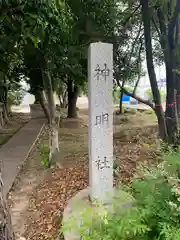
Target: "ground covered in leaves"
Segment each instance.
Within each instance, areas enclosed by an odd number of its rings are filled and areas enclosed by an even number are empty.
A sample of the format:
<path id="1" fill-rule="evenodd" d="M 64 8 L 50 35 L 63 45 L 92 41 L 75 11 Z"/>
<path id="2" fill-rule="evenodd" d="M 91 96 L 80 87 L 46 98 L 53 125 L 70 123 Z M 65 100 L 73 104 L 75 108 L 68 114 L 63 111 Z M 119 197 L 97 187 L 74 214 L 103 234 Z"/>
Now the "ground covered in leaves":
<path id="1" fill-rule="evenodd" d="M 47 170 L 43 170 L 39 165 L 37 167 L 38 155 L 38 149 L 36 146 L 33 153 L 30 157 L 24 169 L 25 175 L 20 177 L 21 179 L 21 187 L 23 179 L 28 177 L 28 174 L 33 175 L 33 171 L 37 173 L 34 176 L 39 174 L 42 176 L 37 182 L 37 176 L 36 177 L 36 183 L 31 189 L 29 193 L 32 192 L 25 210 L 23 220 L 25 222 L 25 226 L 22 232 L 27 239 L 36 240 L 42 240 L 63 239 L 59 234 L 60 230 L 60 226 L 63 210 L 66 205 L 68 200 L 80 190 L 88 186 L 88 147 L 87 142 L 88 138 L 87 133 L 87 110 L 83 110 L 78 120 L 62 120 L 59 131 L 60 143 L 60 154 L 58 160 L 63 167 L 62 169 L 56 168 Z M 115 161 L 118 166 L 119 172 L 118 182 L 128 183 L 130 181 L 138 166 L 142 164 L 147 166 L 154 164 L 158 161 L 157 148 L 158 144 L 157 137 L 157 127 L 155 117 L 150 113 L 142 113 L 137 112 L 133 113 L 128 113 L 120 117 L 115 114 L 114 119 L 114 151 Z M 12 194 L 12 198 L 16 198 L 15 202 L 12 201 L 12 211 L 17 204 L 18 195 L 17 191 L 18 187 L 18 182 Z M 43 136 L 46 136 L 43 140 L 47 141 L 47 128 Z M 28 164 L 32 165 L 27 172 Z M 35 169 L 33 170 L 33 163 Z"/>

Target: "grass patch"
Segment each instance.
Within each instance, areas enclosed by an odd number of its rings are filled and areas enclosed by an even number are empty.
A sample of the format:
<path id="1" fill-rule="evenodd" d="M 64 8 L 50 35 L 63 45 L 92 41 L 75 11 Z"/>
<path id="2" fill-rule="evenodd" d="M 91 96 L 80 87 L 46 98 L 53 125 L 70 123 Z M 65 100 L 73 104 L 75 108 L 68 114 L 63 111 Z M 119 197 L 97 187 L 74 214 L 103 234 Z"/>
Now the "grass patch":
<path id="1" fill-rule="evenodd" d="M 151 110 L 144 110 L 144 114 L 151 115 L 153 115 L 155 113 Z"/>
<path id="2" fill-rule="evenodd" d="M 125 108 L 124 111 L 124 113 L 131 114 L 132 114 L 132 115 L 137 113 L 137 110 L 132 108 Z"/>

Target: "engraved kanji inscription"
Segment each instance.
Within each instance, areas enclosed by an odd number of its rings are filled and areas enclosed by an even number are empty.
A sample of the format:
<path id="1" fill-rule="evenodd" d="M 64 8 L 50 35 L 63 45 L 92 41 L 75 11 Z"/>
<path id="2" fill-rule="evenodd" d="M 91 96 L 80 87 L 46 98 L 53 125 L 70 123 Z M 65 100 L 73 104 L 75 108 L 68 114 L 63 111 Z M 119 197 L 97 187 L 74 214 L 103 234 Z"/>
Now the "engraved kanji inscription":
<path id="1" fill-rule="evenodd" d="M 105 68 L 101 69 L 99 64 L 97 64 L 95 71 L 96 72 L 95 77 L 97 77 L 97 80 L 99 80 L 101 75 L 104 79 L 106 83 L 107 78 L 110 74 L 110 69 L 108 68 L 106 63 L 104 63 L 104 67 Z"/>
<path id="2" fill-rule="evenodd" d="M 106 123 L 110 122 L 109 121 L 109 114 L 107 113 L 103 113 L 103 111 L 101 115 L 97 115 L 96 118 L 95 126 L 96 125 L 100 125 Z"/>
<path id="3" fill-rule="evenodd" d="M 105 68 L 101 70 L 102 76 L 103 76 L 105 81 L 106 81 L 108 76 L 109 76 L 110 72 L 111 71 L 107 68 L 107 64 L 105 62 L 104 67 Z"/>
<path id="4" fill-rule="evenodd" d="M 108 162 L 106 155 L 103 160 L 104 161 L 101 161 L 99 155 L 96 161 L 97 166 L 98 170 L 101 170 L 105 168 L 110 168 L 109 161 Z"/>

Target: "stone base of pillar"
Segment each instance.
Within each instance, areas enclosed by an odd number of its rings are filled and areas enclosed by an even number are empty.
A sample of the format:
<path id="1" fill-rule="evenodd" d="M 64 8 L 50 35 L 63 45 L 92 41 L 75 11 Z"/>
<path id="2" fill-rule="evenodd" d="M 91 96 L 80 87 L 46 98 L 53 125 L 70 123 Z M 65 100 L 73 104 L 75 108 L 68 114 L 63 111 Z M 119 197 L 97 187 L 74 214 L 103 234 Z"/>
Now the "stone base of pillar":
<path id="1" fill-rule="evenodd" d="M 90 188 L 86 188 L 77 193 L 76 195 L 69 200 L 67 205 L 65 209 L 64 208 L 63 219 L 63 223 L 67 223 L 72 221 L 72 218 L 75 219 L 75 222 L 81 224 L 83 220 L 82 217 L 82 212 L 85 212 L 88 208 L 89 219 L 93 219 L 90 215 L 91 213 L 94 214 L 102 214 L 108 211 L 112 211 L 113 210 L 113 206 L 115 203 L 116 210 L 118 206 L 123 212 L 123 209 L 126 209 L 133 206 L 134 201 L 132 196 L 130 194 L 119 189 L 115 189 L 114 191 L 115 193 L 114 200 L 112 205 L 106 205 L 102 206 L 94 205 L 91 204 L 89 196 L 90 192 Z M 81 238 L 78 233 L 79 232 L 72 229 L 72 231 L 64 232 L 64 239 L 67 240 L 80 240 Z M 74 226 L 72 226 L 76 229 L 78 228 Z M 92 212 L 91 210 L 89 211 L 92 207 Z"/>

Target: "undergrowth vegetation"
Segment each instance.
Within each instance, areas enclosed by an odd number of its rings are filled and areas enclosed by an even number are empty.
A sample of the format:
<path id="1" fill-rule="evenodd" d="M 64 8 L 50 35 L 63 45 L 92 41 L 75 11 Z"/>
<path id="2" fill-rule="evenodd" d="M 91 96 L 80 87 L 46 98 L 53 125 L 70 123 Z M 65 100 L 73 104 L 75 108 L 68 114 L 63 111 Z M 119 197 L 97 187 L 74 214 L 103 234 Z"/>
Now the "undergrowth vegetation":
<path id="1" fill-rule="evenodd" d="M 91 208 L 91 214 L 89 209 L 82 213 L 82 222 L 81 226 L 75 219 L 70 219 L 68 223 L 64 223 L 62 228 L 63 232 L 77 230 L 82 240 L 163 240 L 180 240 L 180 160 L 179 162 L 180 154 L 179 152 L 170 151 L 164 155 L 162 160 L 159 165 L 150 169 L 139 169 L 138 177 L 134 176 L 130 185 L 128 186 L 123 186 L 124 190 L 131 194 L 134 200 L 134 204 L 122 211 L 122 209 L 116 199 L 113 205 L 114 209 L 113 214 L 104 210 L 103 214 L 93 214 L 93 210 Z"/>

